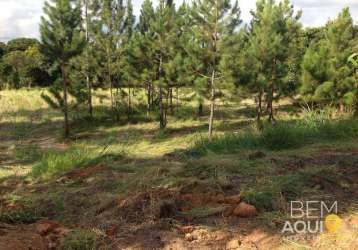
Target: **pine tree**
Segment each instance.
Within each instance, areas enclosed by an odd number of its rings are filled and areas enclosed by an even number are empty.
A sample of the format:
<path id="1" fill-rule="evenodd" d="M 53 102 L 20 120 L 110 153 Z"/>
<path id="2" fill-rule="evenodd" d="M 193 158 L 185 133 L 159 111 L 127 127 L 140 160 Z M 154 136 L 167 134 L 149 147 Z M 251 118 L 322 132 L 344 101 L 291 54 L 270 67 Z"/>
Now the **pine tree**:
<path id="1" fill-rule="evenodd" d="M 339 106 L 342 112 L 345 105 L 353 106 L 355 98 L 354 69 L 348 65 L 347 59 L 353 52 L 353 47 L 352 43 L 355 33 L 353 26 L 353 21 L 350 15 L 348 7 L 340 13 L 336 19 L 327 23 L 324 33 L 324 37 L 316 44 L 311 44 L 305 54 L 302 66 L 302 83 L 301 92 L 306 100 L 322 104 L 332 103 Z"/>
<path id="2" fill-rule="evenodd" d="M 154 11 L 150 0 L 145 0 L 142 6 L 140 21 L 137 27 L 138 31 L 133 38 L 132 42 L 131 51 L 132 62 L 137 66 L 136 75 L 137 81 L 142 82 L 147 90 L 147 112 L 148 116 L 154 105 L 155 102 L 158 106 L 159 116 L 159 124 L 161 129 L 165 128 L 167 124 L 167 114 L 170 91 L 172 86 L 173 66 L 173 62 L 175 58 L 175 49 L 176 32 L 175 5 L 170 1 L 161 0 Z"/>
<path id="3" fill-rule="evenodd" d="M 168 1 L 160 0 L 153 20 L 150 24 L 151 31 L 153 32 L 153 40 L 150 41 L 152 51 L 154 56 L 152 63 L 154 63 L 156 70 L 156 75 L 155 80 L 153 83 L 158 90 L 158 100 L 159 118 L 160 128 L 163 129 L 167 126 L 167 117 L 170 83 L 170 78 L 168 69 L 174 58 L 174 54 L 173 50 L 175 50 L 174 43 L 176 37 L 175 28 L 176 30 L 175 19 L 175 7 L 171 0 Z"/>
<path id="4" fill-rule="evenodd" d="M 195 80 L 199 77 L 193 73 L 192 70 L 195 66 L 192 60 L 187 55 L 187 49 L 191 42 L 192 35 L 190 30 L 193 25 L 194 24 L 190 14 L 190 6 L 184 2 L 183 2 L 176 12 L 175 17 L 175 23 L 176 27 L 174 31 L 175 38 L 173 42 L 172 56 L 173 60 L 167 65 L 167 70 L 168 76 L 170 80 L 171 86 L 169 96 L 170 94 L 169 106 L 171 114 L 175 113 L 174 112 L 174 107 L 173 103 L 174 95 L 174 87 L 176 90 L 176 108 L 178 111 L 179 105 L 179 89 L 183 87 L 189 89 L 193 89 Z M 194 98 L 198 97 L 198 91 L 194 91 Z M 192 100 L 193 96 L 189 94 Z"/>
<path id="5" fill-rule="evenodd" d="M 112 116 L 116 121 L 119 121 L 119 106 L 120 104 L 118 100 L 121 94 L 119 83 L 120 77 L 120 70 L 117 63 L 118 63 L 123 47 L 121 46 L 125 29 L 125 7 L 122 0 L 118 1 L 114 0 L 104 0 L 98 1 L 97 2 L 94 8 L 96 17 L 97 18 L 94 31 L 95 48 L 102 53 L 101 60 L 104 77 L 109 87 L 110 93 L 110 105 Z M 114 91 L 116 88 L 116 94 Z"/>
<path id="6" fill-rule="evenodd" d="M 327 47 L 323 41 L 318 42 L 320 43 L 315 44 L 311 44 L 306 51 L 301 65 L 302 69 L 301 82 L 300 92 L 303 96 L 304 101 L 308 103 L 319 103 L 324 104 L 328 99 L 328 103 L 333 98 L 332 93 L 328 91 L 323 91 L 325 85 L 330 85 L 329 81 L 328 70 L 328 51 Z"/>
<path id="7" fill-rule="evenodd" d="M 69 127 L 68 108 L 68 92 L 70 83 L 68 80 L 68 65 L 70 60 L 82 52 L 84 45 L 84 41 L 81 29 L 81 11 L 79 3 L 75 5 L 75 1 L 67 0 L 52 0 L 52 4 L 45 2 L 44 11 L 48 18 L 42 17 L 40 29 L 42 46 L 41 47 L 42 53 L 53 62 L 53 67 L 58 68 L 60 72 L 58 80 L 62 83 L 61 87 L 55 84 L 51 91 L 57 102 L 56 104 L 49 96 L 44 96 L 45 99 L 62 110 L 64 117 L 64 136 L 68 138 L 70 131 Z M 60 89 L 63 92 L 62 97 L 59 93 Z"/>
<path id="8" fill-rule="evenodd" d="M 344 105 L 352 105 L 354 102 L 355 91 L 353 71 L 347 63 L 347 59 L 353 52 L 352 47 L 353 49 L 352 43 L 354 36 L 353 20 L 349 12 L 349 8 L 344 8 L 337 18 L 337 19 L 329 23 L 327 27 L 326 36 L 329 56 L 328 60 L 329 64 L 329 81 L 333 84 L 332 88 L 334 92 L 335 99 L 338 103 L 342 111 Z"/>
<path id="9" fill-rule="evenodd" d="M 263 107 L 260 107 L 262 95 L 266 92 L 267 109 L 269 113 L 269 120 L 275 122 L 273 107 L 273 100 L 289 89 L 289 85 L 293 85 L 297 80 L 289 76 L 297 72 L 299 63 L 299 47 L 302 40 L 299 39 L 300 36 L 301 26 L 298 21 L 301 15 L 300 12 L 295 15 L 293 7 L 288 0 L 283 1 L 277 4 L 274 0 L 261 0 L 257 2 L 256 11 L 252 13 L 253 17 L 251 28 L 249 54 L 255 65 L 254 79 L 257 80 L 259 86 L 259 92 L 258 96 L 259 102 L 259 114 Z M 258 114 L 258 118 L 262 115 Z"/>
<path id="10" fill-rule="evenodd" d="M 135 70 L 128 70 L 127 72 L 131 74 L 132 79 L 136 81 L 138 85 L 146 89 L 146 94 L 147 98 L 146 109 L 147 116 L 148 118 L 154 106 L 154 96 L 155 96 L 153 84 L 156 74 L 156 69 L 152 66 L 152 62 L 154 57 L 153 50 L 151 49 L 151 45 L 155 35 L 152 30 L 151 23 L 153 22 L 155 14 L 154 13 L 154 9 L 151 0 L 145 0 L 142 5 L 139 20 L 134 33 L 128 47 L 127 54 L 128 64 Z"/>
<path id="11" fill-rule="evenodd" d="M 90 78 L 90 48 L 91 50 L 90 39 L 91 19 L 89 11 L 90 7 L 90 0 L 83 0 L 84 15 L 83 20 L 84 18 L 84 25 L 86 40 L 86 48 L 84 53 L 85 59 L 85 66 L 86 64 L 85 70 L 85 74 L 87 89 L 87 93 L 88 111 L 91 118 L 93 117 L 92 93 L 92 86 Z"/>
<path id="12" fill-rule="evenodd" d="M 127 0 L 126 7 L 125 21 L 125 25 L 124 38 L 122 43 L 124 46 L 122 56 L 120 59 L 121 77 L 122 81 L 126 84 L 128 89 L 127 96 L 127 116 L 129 121 L 132 111 L 132 104 L 131 100 L 132 90 L 134 80 L 131 76 L 131 72 L 136 70 L 133 64 L 131 64 L 129 56 L 130 50 L 130 45 L 134 31 L 135 25 L 135 17 L 133 13 L 133 8 L 131 0 Z"/>
<path id="13" fill-rule="evenodd" d="M 216 92 L 216 91 L 222 88 L 224 83 L 224 79 L 221 79 L 224 74 L 220 68 L 220 62 L 226 38 L 234 32 L 240 22 L 239 17 L 240 13 L 237 1 L 232 7 L 229 0 L 196 0 L 193 4 L 191 14 L 194 22 L 193 31 L 193 41 L 195 45 L 188 49 L 190 55 L 196 63 L 195 73 L 202 77 L 196 80 L 198 86 L 202 86 L 198 88 L 208 90 L 208 97 L 210 101 L 210 111 L 208 137 L 212 138 Z M 220 78 L 220 82 L 216 81 Z"/>

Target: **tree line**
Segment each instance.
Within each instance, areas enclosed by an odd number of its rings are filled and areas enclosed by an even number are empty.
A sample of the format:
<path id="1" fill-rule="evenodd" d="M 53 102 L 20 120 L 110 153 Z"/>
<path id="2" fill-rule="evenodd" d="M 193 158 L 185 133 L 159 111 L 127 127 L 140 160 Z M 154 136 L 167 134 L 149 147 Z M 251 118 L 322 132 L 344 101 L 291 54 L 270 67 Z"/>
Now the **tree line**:
<path id="1" fill-rule="evenodd" d="M 143 90 L 146 95 L 146 112 L 148 116 L 153 112 L 158 113 L 160 129 L 166 128 L 169 116 L 174 112 L 174 102 L 183 89 L 192 91 L 191 98 L 197 102 L 197 115 L 202 115 L 204 103 L 209 103 L 209 139 L 212 135 L 217 98 L 226 98 L 227 93 L 255 97 L 257 108 L 257 121 L 266 113 L 270 122 L 276 122 L 273 102 L 287 96 L 298 96 L 306 103 L 313 106 L 335 105 L 341 109 L 353 109 L 358 116 L 358 87 L 357 58 L 354 53 L 358 51 L 358 28 L 354 23 L 348 8 L 343 9 L 335 19 L 328 21 L 325 26 L 317 28 L 304 28 L 300 21 L 302 13 L 295 10 L 290 1 L 258 0 L 249 23 L 242 23 L 238 2 L 227 0 L 196 0 L 176 6 L 172 0 L 159 0 L 155 7 L 151 0 L 144 0 L 139 17 L 134 16 L 131 0 L 54 0 L 45 3 L 44 12 L 40 27 L 41 39 L 16 39 L 6 44 L 0 43 L 0 88 L 14 88 L 38 86 L 49 86 L 49 93 L 42 96 L 52 107 L 62 110 L 64 117 L 65 137 L 69 135 L 69 110 L 76 105 L 87 105 L 89 117 L 93 116 L 92 98 L 94 89 L 101 87 L 109 90 L 111 118 L 116 122 L 123 115 L 130 117 L 132 111 L 131 98 L 134 91 Z M 69 95 L 75 102 L 69 102 Z"/>

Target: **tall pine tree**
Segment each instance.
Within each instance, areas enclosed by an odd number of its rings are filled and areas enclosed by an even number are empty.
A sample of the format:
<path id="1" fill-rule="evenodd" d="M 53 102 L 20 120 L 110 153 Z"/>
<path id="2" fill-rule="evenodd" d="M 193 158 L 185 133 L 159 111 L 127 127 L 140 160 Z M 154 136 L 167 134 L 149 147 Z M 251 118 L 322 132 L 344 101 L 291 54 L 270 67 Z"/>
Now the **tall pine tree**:
<path id="1" fill-rule="evenodd" d="M 327 23 L 324 33 L 324 38 L 317 43 L 312 43 L 307 50 L 302 65 L 302 82 L 301 93 L 307 101 L 322 104 L 334 104 L 340 107 L 343 112 L 344 105 L 353 106 L 355 98 L 354 72 L 353 68 L 349 66 L 347 59 L 353 52 L 353 40 L 355 33 L 353 25 L 353 21 L 348 8 L 346 8 L 340 13 L 336 19 Z"/>
<path id="2" fill-rule="evenodd" d="M 301 16 L 300 12 L 295 15 L 294 9 L 288 0 L 278 3 L 274 0 L 259 0 L 257 3 L 256 11 L 252 12 L 253 18 L 250 29 L 251 29 L 249 41 L 248 55 L 254 64 L 253 80 L 257 81 L 258 91 L 258 120 L 261 116 L 262 106 L 261 98 L 266 94 L 267 109 L 269 114 L 269 120 L 275 122 L 273 105 L 273 101 L 278 98 L 289 89 L 291 85 L 297 84 L 297 79 L 292 78 L 292 72 L 293 74 L 298 70 L 299 60 L 299 47 L 302 40 L 299 39 L 301 30 L 301 26 L 298 21 Z"/>
<path id="3" fill-rule="evenodd" d="M 51 92 L 57 101 L 57 103 L 49 96 L 43 96 L 47 101 L 54 106 L 61 108 L 64 116 L 64 135 L 67 139 L 70 133 L 69 122 L 68 97 L 69 86 L 70 84 L 67 71 L 69 62 L 72 58 L 78 55 L 82 52 L 85 42 L 81 30 L 81 9 L 78 2 L 70 0 L 52 0 L 52 4 L 45 2 L 44 12 L 47 17 L 42 17 L 40 29 L 41 35 L 41 51 L 52 63 L 53 68 L 59 69 L 58 79 L 62 84 L 51 89 Z M 62 95 L 58 92 L 62 90 Z"/>
<path id="4" fill-rule="evenodd" d="M 212 138 L 214 117 L 215 102 L 217 90 L 222 89 L 225 82 L 223 78 L 224 74 L 223 70 L 220 66 L 220 62 L 227 37 L 232 34 L 240 23 L 239 17 L 240 13 L 237 1 L 232 7 L 230 1 L 231 0 L 196 0 L 193 4 L 191 14 L 194 24 L 192 28 L 193 34 L 192 42 L 196 44 L 188 49 L 189 55 L 195 63 L 194 73 L 201 77 L 196 81 L 200 88 L 201 89 L 207 89 L 207 96 L 210 102 L 210 111 L 208 136 L 210 140 Z"/>

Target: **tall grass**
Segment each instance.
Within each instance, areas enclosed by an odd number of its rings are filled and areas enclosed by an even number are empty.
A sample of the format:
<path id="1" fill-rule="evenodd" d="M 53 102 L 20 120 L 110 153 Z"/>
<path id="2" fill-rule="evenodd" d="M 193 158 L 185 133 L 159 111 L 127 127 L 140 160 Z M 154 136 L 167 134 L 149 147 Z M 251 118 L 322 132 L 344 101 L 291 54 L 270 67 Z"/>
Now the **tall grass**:
<path id="1" fill-rule="evenodd" d="M 317 113 L 316 115 L 311 113 L 301 120 L 293 122 L 280 122 L 275 125 L 268 125 L 261 131 L 248 130 L 239 134 L 227 134 L 215 137 L 211 142 L 206 138 L 201 138 L 197 140 L 189 151 L 191 155 L 204 155 L 210 152 L 221 153 L 231 153 L 246 149 L 256 149 L 279 150 L 297 148 L 309 144 L 326 141 L 343 140 L 353 138 L 358 138 L 358 121 L 349 119 L 345 120 L 332 120 L 325 114 Z"/>
<path id="2" fill-rule="evenodd" d="M 81 146 L 72 146 L 72 147 L 63 152 L 51 151 L 43 155 L 41 159 L 38 163 L 33 166 L 31 173 L 32 177 L 45 179 L 60 175 L 64 173 L 72 170 L 78 168 L 85 167 L 96 164 L 105 162 L 109 160 L 112 161 L 122 157 L 122 155 L 116 155 L 106 154 L 104 150 L 94 150 L 87 147 Z"/>

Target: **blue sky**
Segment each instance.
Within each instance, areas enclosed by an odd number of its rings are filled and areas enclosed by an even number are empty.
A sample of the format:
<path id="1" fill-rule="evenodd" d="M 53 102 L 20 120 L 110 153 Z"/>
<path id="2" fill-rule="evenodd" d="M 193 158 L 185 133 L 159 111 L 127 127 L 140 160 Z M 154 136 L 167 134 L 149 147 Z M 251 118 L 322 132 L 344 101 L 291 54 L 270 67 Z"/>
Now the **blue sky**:
<path id="1" fill-rule="evenodd" d="M 0 0 L 0 41 L 5 41 L 17 37 L 39 37 L 38 27 L 42 11 L 44 0 Z M 306 26 L 319 26 L 325 24 L 327 20 L 334 18 L 342 8 L 347 6 L 351 8 L 351 13 L 356 23 L 358 22 L 358 0 L 291 0 L 297 10 L 302 9 L 303 10 L 302 23 Z M 242 11 L 242 18 L 246 23 L 251 19 L 250 10 L 255 8 L 255 0 L 238 0 Z M 143 0 L 132 0 L 134 5 L 135 13 L 138 14 Z M 182 0 L 176 0 L 179 4 Z M 154 4 L 157 0 L 153 0 Z"/>

